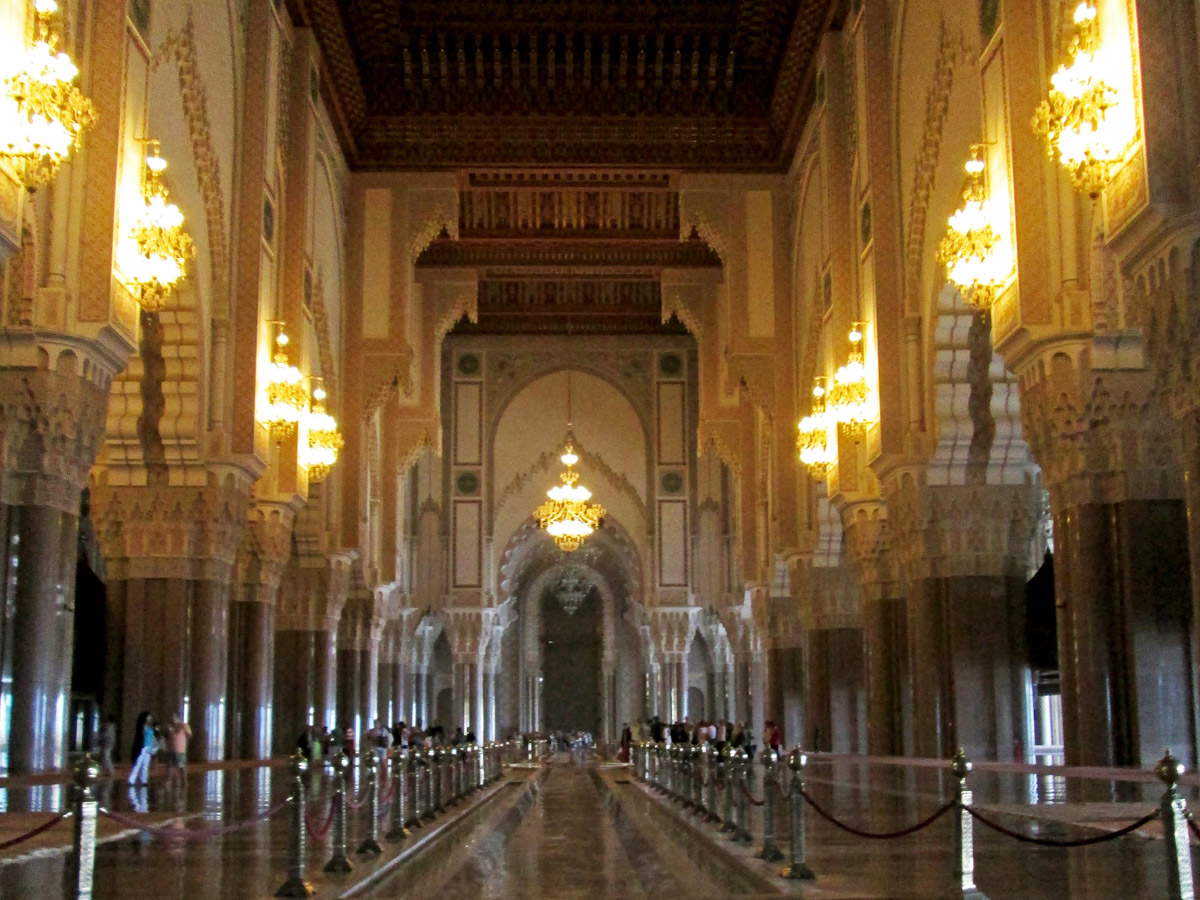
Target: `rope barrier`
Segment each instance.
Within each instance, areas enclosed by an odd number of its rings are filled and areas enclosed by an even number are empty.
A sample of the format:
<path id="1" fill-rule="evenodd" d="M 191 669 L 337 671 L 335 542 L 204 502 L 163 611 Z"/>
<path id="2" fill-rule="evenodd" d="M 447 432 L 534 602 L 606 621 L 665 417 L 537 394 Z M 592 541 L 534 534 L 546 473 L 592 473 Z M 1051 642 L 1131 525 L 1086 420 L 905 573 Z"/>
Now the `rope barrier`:
<path id="1" fill-rule="evenodd" d="M 328 815 L 323 825 L 319 828 L 314 827 L 310 809 L 305 809 L 305 823 L 306 829 L 314 841 L 319 842 L 324 842 L 328 835 L 333 823 L 336 812 L 337 804 L 336 795 L 330 802 Z"/>
<path id="2" fill-rule="evenodd" d="M 271 807 L 248 820 L 224 826 L 193 830 L 154 826 L 101 807 L 98 811 L 118 824 L 128 828 L 133 828 L 151 835 L 166 838 L 188 840 L 199 840 L 223 836 L 249 828 L 273 817 L 286 808 L 293 798 L 288 797 Z"/>
<path id="3" fill-rule="evenodd" d="M 840 829 L 855 836 L 867 839 L 885 840 L 902 838 L 913 834 L 931 825 L 955 807 L 957 803 L 951 802 L 946 804 L 930 816 L 912 826 L 893 832 L 867 832 L 842 823 L 816 803 L 807 791 L 799 790 L 800 794 L 819 816 Z"/>
<path id="4" fill-rule="evenodd" d="M 753 805 L 757 807 L 765 806 L 766 798 L 759 800 L 754 798 L 743 781 L 740 786 L 748 801 Z"/>
<path id="5" fill-rule="evenodd" d="M 347 808 L 351 810 L 356 810 L 360 809 L 365 805 L 369 798 L 371 789 L 369 785 L 362 790 L 357 799 L 352 800 L 347 797 Z"/>
<path id="6" fill-rule="evenodd" d="M 56 815 L 48 821 L 40 825 L 28 832 L 19 836 L 0 842 L 0 850 L 5 850 L 23 843 L 49 830 L 66 819 L 72 814 L 69 810 Z"/>
<path id="7" fill-rule="evenodd" d="M 391 801 L 395 794 L 399 780 L 399 778 L 391 778 L 387 780 L 389 784 L 387 792 L 381 799 L 380 804 L 381 809 L 387 806 Z"/>
<path id="8" fill-rule="evenodd" d="M 1087 838 L 1059 840 L 1033 837 L 1007 828 L 989 819 L 968 805 L 967 810 L 974 819 L 1003 835 L 1018 841 L 1047 847 L 1074 848 L 1099 844 L 1125 837 L 1157 818 L 1159 812 L 1153 811 L 1127 826 L 1114 832 Z"/>

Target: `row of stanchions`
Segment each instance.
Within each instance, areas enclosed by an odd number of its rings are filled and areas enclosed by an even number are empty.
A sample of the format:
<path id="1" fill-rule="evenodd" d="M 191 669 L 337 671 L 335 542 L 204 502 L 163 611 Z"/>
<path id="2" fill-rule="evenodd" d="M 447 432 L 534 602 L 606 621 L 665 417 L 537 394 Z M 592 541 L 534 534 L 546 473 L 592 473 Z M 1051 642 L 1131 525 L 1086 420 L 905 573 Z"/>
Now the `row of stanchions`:
<path id="1" fill-rule="evenodd" d="M 330 838 L 331 852 L 323 871 L 331 873 L 346 873 L 354 868 L 347 853 L 349 810 L 367 806 L 366 832 L 355 852 L 360 855 L 382 854 L 378 827 L 386 807 L 390 812 L 384 840 L 398 844 L 410 836 L 410 829 L 420 828 L 450 807 L 501 778 L 504 764 L 513 762 L 523 750 L 515 741 L 430 749 L 395 749 L 383 758 L 369 750 L 360 757 L 365 787 L 357 800 L 347 796 L 347 778 L 353 762 L 343 753 L 329 760 L 333 770 L 333 794 L 325 826 L 313 828 L 306 797 L 309 761 L 299 753 L 289 759 L 290 796 L 283 802 L 248 821 L 210 830 L 213 837 L 261 822 L 286 810 L 289 830 L 287 879 L 275 893 L 280 897 L 308 897 L 314 892 L 307 875 L 307 837 L 320 842 Z M 72 900 L 91 900 L 98 816 L 106 815 L 123 824 L 155 833 L 163 831 L 101 808 L 95 796 L 100 767 L 87 756 L 76 766 L 70 809 L 59 818 L 72 817 L 75 831 L 69 862 L 68 897 Z M 173 839 L 210 836 L 208 831 L 169 830 Z M 385 778 L 380 777 L 380 763 L 386 763 Z"/>
<path id="2" fill-rule="evenodd" d="M 1178 786 L 1185 767 L 1167 751 L 1154 770 L 1167 787 L 1157 810 L 1112 833 L 1074 841 L 1062 841 L 1034 838 L 1006 829 L 975 811 L 967 779 L 973 767 L 961 749 L 947 764 L 955 782 L 951 800 L 917 825 L 885 834 L 865 831 L 841 822 L 820 807 L 806 791 L 804 777 L 808 756 L 798 749 L 785 754 L 770 750 L 761 753 L 764 795 L 760 801 L 751 795 L 752 758 L 741 748 L 682 745 L 643 742 L 632 745 L 634 776 L 709 821 L 721 823 L 719 830 L 735 843 L 750 845 L 749 805 L 763 806 L 763 844 L 755 855 L 768 862 L 785 859 L 775 840 L 775 803 L 777 795 L 789 803 L 790 833 L 788 864 L 781 872 L 783 878 L 813 880 L 817 876 L 807 863 L 807 810 L 809 806 L 828 822 L 860 838 L 893 839 L 909 836 L 927 828 L 947 813 L 953 812 L 953 897 L 987 900 L 974 881 L 974 821 L 1018 840 L 1047 846 L 1068 847 L 1088 845 L 1119 839 L 1157 818 L 1162 820 L 1166 841 L 1168 892 L 1169 900 L 1195 900 L 1189 828 L 1199 835 Z M 785 762 L 791 780 L 783 787 L 781 763 Z"/>

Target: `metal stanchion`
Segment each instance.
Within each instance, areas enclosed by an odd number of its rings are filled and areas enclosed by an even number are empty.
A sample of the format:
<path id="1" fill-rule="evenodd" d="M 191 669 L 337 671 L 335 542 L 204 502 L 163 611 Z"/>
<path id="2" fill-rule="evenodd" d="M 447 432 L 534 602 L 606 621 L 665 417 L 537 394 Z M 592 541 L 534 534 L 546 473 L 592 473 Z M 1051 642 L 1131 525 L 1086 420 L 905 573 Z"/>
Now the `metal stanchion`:
<path id="1" fill-rule="evenodd" d="M 422 819 L 432 821 L 436 815 L 434 800 L 434 795 L 437 770 L 435 766 L 434 749 L 425 750 L 420 760 L 424 774 L 424 798 Z"/>
<path id="2" fill-rule="evenodd" d="M 953 868 L 954 883 L 951 895 L 968 900 L 988 900 L 985 894 L 977 889 L 974 879 L 973 820 L 969 810 L 973 800 L 973 794 L 966 786 L 966 780 L 973 766 L 967 759 L 961 746 L 950 762 L 950 768 L 957 781 L 956 787 L 957 813 L 954 818 L 954 857 Z"/>
<path id="3" fill-rule="evenodd" d="M 1164 828 L 1167 859 L 1169 900 L 1194 900 L 1196 895 L 1193 883 L 1192 858 L 1188 828 L 1186 802 L 1178 789 L 1178 783 L 1185 770 L 1184 765 L 1168 749 L 1154 769 L 1167 788 L 1160 803 L 1160 813 Z"/>
<path id="4" fill-rule="evenodd" d="M 783 869 L 782 876 L 788 879 L 811 880 L 815 879 L 815 874 L 806 862 L 806 811 L 803 793 L 805 787 L 803 772 L 807 764 L 807 755 L 796 749 L 788 756 L 788 766 L 792 773 L 790 795 L 790 856 L 789 865 Z"/>
<path id="5" fill-rule="evenodd" d="M 764 795 L 763 818 L 763 845 L 756 855 L 760 859 L 770 862 L 775 862 L 783 859 L 783 855 L 775 841 L 775 793 L 777 785 L 777 765 L 779 758 L 775 750 L 768 748 L 762 753 L 762 761 L 764 772 L 763 787 Z"/>
<path id="6" fill-rule="evenodd" d="M 346 774 L 351 762 L 343 751 L 331 760 L 334 770 L 334 794 L 333 801 L 337 806 L 334 816 L 332 839 L 332 856 L 323 868 L 326 873 L 346 873 L 352 871 L 353 866 L 346 854 L 347 827 Z"/>
<path id="7" fill-rule="evenodd" d="M 436 747 L 427 752 L 430 760 L 430 781 L 432 788 L 431 813 L 441 813 L 446 811 L 442 799 L 442 795 L 444 776 L 442 761 L 443 750 Z"/>
<path id="8" fill-rule="evenodd" d="M 274 896 L 290 898 L 311 896 L 314 891 L 306 876 L 306 844 L 305 817 L 306 795 L 303 777 L 309 768 L 308 760 L 298 752 L 289 759 L 289 773 L 292 777 L 292 793 L 290 805 L 288 844 L 288 876 L 284 884 L 277 889 Z"/>
<path id="9" fill-rule="evenodd" d="M 446 793 L 445 805 L 449 807 L 455 805 L 459 802 L 459 779 L 458 774 L 460 763 L 459 747 L 451 747 L 445 751 L 446 755 L 443 768 L 443 776 L 446 780 L 445 795 Z"/>
<path id="10" fill-rule="evenodd" d="M 367 806 L 368 819 L 366 835 L 355 852 L 360 855 L 377 855 L 382 853 L 382 848 L 378 841 L 378 825 L 380 798 L 380 780 L 378 776 L 378 758 L 373 750 L 369 749 L 364 751 L 361 757 L 366 776 Z"/>
<path id="11" fill-rule="evenodd" d="M 749 755 L 744 749 L 738 751 L 734 762 L 739 783 L 739 790 L 736 798 L 737 812 L 736 826 L 733 836 L 734 842 L 748 846 L 753 840 L 749 831 L 749 807 L 747 794 L 748 788 L 748 777 L 752 771 Z"/>
<path id="12" fill-rule="evenodd" d="M 723 798 L 723 812 L 721 816 L 722 823 L 719 831 L 727 833 L 736 831 L 733 815 L 734 806 L 733 802 L 734 794 L 735 770 L 734 751 L 732 747 L 727 744 L 721 752 L 719 768 L 724 785 Z"/>
<path id="13" fill-rule="evenodd" d="M 392 797 L 390 813 L 390 827 L 384 838 L 390 842 L 402 841 L 410 835 L 406 826 L 407 796 L 407 751 L 396 748 L 389 759 L 392 782 Z"/>
<path id="14" fill-rule="evenodd" d="M 100 774 L 100 766 L 86 754 L 76 765 L 74 771 L 73 812 L 74 817 L 72 850 L 68 870 L 69 874 L 68 895 L 72 900 L 92 900 L 98 804 L 95 794 L 95 784 Z"/>
<path id="15" fill-rule="evenodd" d="M 686 745 L 685 750 L 688 760 L 689 780 L 688 784 L 689 792 L 689 801 L 694 813 L 703 814 L 703 806 L 701 792 L 700 752 L 700 748 L 694 745 Z"/>
<path id="16" fill-rule="evenodd" d="M 405 824 L 410 830 L 423 827 L 422 819 L 424 794 L 423 789 L 422 767 L 420 763 L 421 749 L 409 748 L 408 755 L 407 768 L 412 777 L 413 788 L 411 804 L 411 811 L 408 819 Z"/>

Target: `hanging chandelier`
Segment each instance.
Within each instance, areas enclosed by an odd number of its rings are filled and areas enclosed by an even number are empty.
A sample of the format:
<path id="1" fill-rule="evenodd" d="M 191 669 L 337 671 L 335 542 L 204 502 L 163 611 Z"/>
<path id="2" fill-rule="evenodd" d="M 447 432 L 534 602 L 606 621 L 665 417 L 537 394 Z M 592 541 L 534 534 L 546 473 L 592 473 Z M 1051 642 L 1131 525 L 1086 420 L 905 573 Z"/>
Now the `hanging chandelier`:
<path id="1" fill-rule="evenodd" d="M 556 594 L 559 603 L 568 615 L 573 615 L 582 605 L 588 595 L 588 585 L 579 574 L 569 571 L 563 574 L 557 589 Z"/>
<path id="2" fill-rule="evenodd" d="M 121 268 L 136 289 L 139 303 L 146 312 L 153 312 L 162 308 L 174 287 L 185 277 L 188 262 L 195 256 L 193 241 L 183 228 L 184 217 L 176 204 L 167 202 L 168 192 L 160 177 L 167 164 L 158 153 L 159 141 L 148 141 L 142 188 L 144 203 L 129 234 L 133 246 L 121 261 Z"/>
<path id="3" fill-rule="evenodd" d="M 830 442 L 828 436 L 830 421 L 826 406 L 826 397 L 827 391 L 824 377 L 817 377 L 813 383 L 811 413 L 798 423 L 797 448 L 801 463 L 806 466 L 814 478 L 823 479 L 836 460 L 836 445 Z"/>
<path id="4" fill-rule="evenodd" d="M 312 408 L 305 414 L 304 421 L 307 436 L 300 446 L 300 463 L 307 469 L 309 482 L 320 482 L 324 480 L 335 463 L 344 444 L 344 440 L 337 428 L 337 421 L 324 409 L 325 389 L 318 384 L 312 392 Z"/>
<path id="5" fill-rule="evenodd" d="M 11 75 L 4 80 L 4 98 L 0 114 L 0 134 L 4 134 L 0 155 L 13 169 L 21 183 L 30 191 L 50 183 L 64 161 L 81 146 L 84 131 L 94 123 L 96 114 L 93 103 L 74 85 L 79 70 L 66 52 L 57 52 L 59 34 L 51 25 L 51 16 L 59 10 L 55 0 L 35 0 L 36 36 Z"/>
<path id="6" fill-rule="evenodd" d="M 286 349 L 289 339 L 281 327 L 275 339 L 276 349 L 273 360 L 270 364 L 266 391 L 267 405 L 263 421 L 270 429 L 273 437 L 278 440 L 295 433 L 297 426 L 308 407 L 308 395 L 303 383 L 303 376 L 297 368 L 289 364 Z"/>
<path id="7" fill-rule="evenodd" d="M 1048 154 L 1066 168 L 1076 189 L 1094 198 L 1108 185 L 1124 155 L 1129 136 L 1120 134 L 1120 128 L 1109 113 L 1120 101 L 1118 90 L 1103 79 L 1103 74 L 1112 69 L 1100 50 L 1097 9 L 1089 0 L 1083 0 L 1075 10 L 1073 20 L 1074 32 L 1068 48 L 1068 63 L 1060 66 L 1051 78 L 1051 89 L 1047 99 L 1040 104 L 1033 119 L 1034 132 L 1046 138 Z"/>
<path id="8" fill-rule="evenodd" d="M 598 504 L 589 503 L 591 492 L 579 483 L 579 474 L 573 468 L 578 461 L 572 433 L 568 431 L 561 460 L 566 467 L 560 476 L 560 483 L 547 491 L 548 499 L 534 512 L 540 527 L 553 537 L 556 544 L 565 554 L 578 549 L 584 539 L 598 527 L 600 520 L 605 514 L 604 508 Z"/>
<path id="9" fill-rule="evenodd" d="M 947 277 L 968 304 L 978 309 L 990 309 L 1012 269 L 1001 261 L 998 249 L 1000 236 L 992 223 L 997 219 L 993 203 L 988 197 L 984 179 L 983 145 L 975 144 L 971 150 L 971 157 L 966 164 L 967 182 L 962 195 L 964 204 L 950 217 L 946 233 L 939 246 L 937 260 L 947 266 Z"/>
<path id="10" fill-rule="evenodd" d="M 864 332 L 862 322 L 854 322 L 849 334 L 850 350 L 847 363 L 838 369 L 834 376 L 833 383 L 828 395 L 828 410 L 833 419 L 852 436 L 857 438 L 864 434 L 867 426 L 873 418 L 873 413 L 863 351 Z"/>

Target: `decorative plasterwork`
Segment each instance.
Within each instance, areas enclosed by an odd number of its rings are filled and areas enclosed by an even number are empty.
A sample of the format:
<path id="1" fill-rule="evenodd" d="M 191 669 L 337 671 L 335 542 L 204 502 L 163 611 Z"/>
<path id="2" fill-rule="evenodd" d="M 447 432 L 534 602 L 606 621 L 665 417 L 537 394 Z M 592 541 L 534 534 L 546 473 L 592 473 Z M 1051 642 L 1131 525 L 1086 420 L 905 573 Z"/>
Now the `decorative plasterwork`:
<path id="1" fill-rule="evenodd" d="M 646 504 L 634 485 L 623 475 L 612 469 L 602 456 L 576 443 L 575 449 L 584 467 L 593 470 L 621 495 L 628 497 L 638 511 L 643 527 L 649 522 Z M 497 518 L 509 500 L 516 496 L 536 477 L 560 466 L 559 459 L 562 447 L 555 447 L 542 453 L 526 471 L 517 474 L 496 496 L 493 516 Z"/>
<path id="2" fill-rule="evenodd" d="M 328 396 L 334 399 L 331 407 L 335 409 L 340 400 L 340 395 L 338 391 L 338 372 L 333 353 L 329 323 L 328 310 L 325 299 L 322 273 L 318 269 L 312 288 L 312 319 L 317 340 L 318 357 Z"/>
<path id="3" fill-rule="evenodd" d="M 215 318 L 227 319 L 229 314 L 228 302 L 229 286 L 224 208 L 219 168 L 219 157 L 212 142 L 208 111 L 206 90 L 197 64 L 192 13 L 190 9 L 183 30 L 169 32 L 152 60 L 152 66 L 157 67 L 165 60 L 174 59 L 177 64 L 183 113 L 188 126 L 198 185 L 205 209 L 213 296 L 213 314 Z"/>

